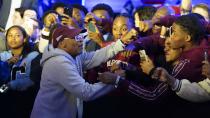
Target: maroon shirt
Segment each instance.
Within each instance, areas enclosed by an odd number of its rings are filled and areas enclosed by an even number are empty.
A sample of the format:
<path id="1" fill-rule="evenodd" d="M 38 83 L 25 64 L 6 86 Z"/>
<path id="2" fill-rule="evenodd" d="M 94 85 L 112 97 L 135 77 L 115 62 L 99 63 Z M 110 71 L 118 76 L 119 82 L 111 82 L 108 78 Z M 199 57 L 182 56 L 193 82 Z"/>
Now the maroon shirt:
<path id="1" fill-rule="evenodd" d="M 200 45 L 200 46 L 193 48 L 187 51 L 184 51 L 179 58 L 179 63 L 175 66 L 174 67 L 172 73 L 173 76 L 178 79 L 186 79 L 192 82 L 198 82 L 206 78 L 201 75 L 202 65 L 202 61 L 204 61 L 204 52 L 206 51 L 208 52 L 208 56 L 210 56 L 210 47 L 208 46 Z M 209 60 L 210 62 L 210 59 Z"/>

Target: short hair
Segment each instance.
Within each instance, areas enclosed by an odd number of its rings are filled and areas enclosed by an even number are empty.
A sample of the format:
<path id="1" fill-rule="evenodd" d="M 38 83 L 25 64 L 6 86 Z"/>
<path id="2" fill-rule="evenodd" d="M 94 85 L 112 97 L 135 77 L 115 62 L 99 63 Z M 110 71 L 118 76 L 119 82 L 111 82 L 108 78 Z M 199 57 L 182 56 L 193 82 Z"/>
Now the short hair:
<path id="1" fill-rule="evenodd" d="M 112 7 L 106 4 L 102 3 L 96 5 L 92 8 L 91 12 L 94 12 L 96 10 L 103 10 L 107 11 L 111 18 L 112 17 L 113 19 L 114 13 Z"/>
<path id="2" fill-rule="evenodd" d="M 157 8 L 153 6 L 141 6 L 137 7 L 135 11 L 133 16 L 137 13 L 141 20 L 151 20 L 157 10 Z"/>
<path id="3" fill-rule="evenodd" d="M 86 7 L 82 5 L 78 4 L 74 4 L 73 3 L 72 8 L 76 8 L 84 12 L 85 16 L 88 12 L 88 11 Z"/>
<path id="4" fill-rule="evenodd" d="M 178 18 L 175 22 L 175 24 L 180 25 L 183 30 L 184 31 L 185 31 L 191 36 L 193 43 L 197 43 L 196 44 L 200 43 L 200 41 L 205 35 L 205 29 L 202 22 L 201 21 L 201 17 L 197 16 L 199 15 L 195 13 L 189 13 L 191 14 L 181 16 L 179 17 Z"/>
<path id="5" fill-rule="evenodd" d="M 63 8 L 67 6 L 67 5 L 61 2 L 57 2 L 59 3 L 55 3 L 52 8 L 52 10 L 57 10 L 55 9 L 59 7 L 63 7 Z"/>
<path id="6" fill-rule="evenodd" d="M 122 14 L 118 14 L 115 18 L 115 19 L 119 17 L 123 17 L 128 18 L 130 23 L 131 23 L 131 26 L 134 26 L 133 18 L 128 14 L 126 13 L 120 13 Z"/>

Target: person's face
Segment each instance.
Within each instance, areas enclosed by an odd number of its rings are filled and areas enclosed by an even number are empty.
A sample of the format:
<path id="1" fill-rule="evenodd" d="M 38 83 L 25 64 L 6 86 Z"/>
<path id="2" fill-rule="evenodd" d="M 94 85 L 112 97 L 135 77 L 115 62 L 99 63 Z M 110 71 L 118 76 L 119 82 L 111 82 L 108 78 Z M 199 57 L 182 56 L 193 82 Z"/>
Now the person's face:
<path id="1" fill-rule="evenodd" d="M 192 10 L 192 13 L 197 13 L 201 15 L 205 18 L 206 21 L 209 21 L 209 16 L 208 11 L 207 11 L 202 8 L 196 8 Z"/>
<path id="2" fill-rule="evenodd" d="M 46 27 L 50 27 L 53 23 L 54 24 L 58 22 L 58 15 L 54 13 L 49 13 L 44 19 L 44 24 Z"/>
<path id="3" fill-rule="evenodd" d="M 64 14 L 64 8 L 62 7 L 58 7 L 54 10 L 60 15 Z"/>
<path id="4" fill-rule="evenodd" d="M 123 36 L 124 35 L 132 28 L 131 23 L 130 23 L 128 18 L 124 17 L 118 17 L 114 20 L 113 25 L 112 32 L 115 40 L 116 39 L 120 39 L 122 35 Z"/>
<path id="5" fill-rule="evenodd" d="M 165 45 L 164 49 L 166 61 L 169 62 L 175 62 L 181 54 L 182 53 L 182 49 L 181 48 L 173 49 L 171 46 L 171 41 L 169 37 L 165 40 Z"/>
<path id="6" fill-rule="evenodd" d="M 172 26 L 172 33 L 170 37 L 171 41 L 171 44 L 174 49 L 177 48 L 185 48 L 186 44 L 186 43 L 190 41 L 190 37 L 188 33 L 186 31 L 185 32 L 181 26 L 174 23 Z"/>
<path id="7" fill-rule="evenodd" d="M 26 40 L 27 39 L 24 39 L 23 35 L 20 29 L 15 27 L 9 30 L 6 39 L 7 37 L 7 44 L 9 47 L 9 48 L 13 49 L 17 49 L 23 46 L 23 45 Z"/>
<path id="8" fill-rule="evenodd" d="M 83 23 L 85 15 L 84 12 L 79 10 L 80 9 L 74 8 L 73 9 L 72 17 L 76 19 L 77 22 L 81 24 L 82 23 Z"/>
<path id="9" fill-rule="evenodd" d="M 109 15 L 107 11 L 103 10 L 96 10 L 92 12 L 97 16 L 97 17 L 105 19 L 110 19 L 111 17 Z"/>
<path id="10" fill-rule="evenodd" d="M 67 38 L 66 37 L 63 41 L 64 45 L 63 46 L 64 50 L 72 56 L 75 57 L 80 54 L 82 53 L 82 41 L 84 40 L 79 40 Z"/>

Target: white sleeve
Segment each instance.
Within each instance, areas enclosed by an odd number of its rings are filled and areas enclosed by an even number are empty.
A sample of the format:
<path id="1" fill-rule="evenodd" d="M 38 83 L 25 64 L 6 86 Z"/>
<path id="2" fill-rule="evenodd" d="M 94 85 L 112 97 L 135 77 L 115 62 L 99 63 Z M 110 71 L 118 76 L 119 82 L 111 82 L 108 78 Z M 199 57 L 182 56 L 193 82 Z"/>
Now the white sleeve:
<path id="1" fill-rule="evenodd" d="M 123 51 L 125 46 L 121 41 L 122 40 L 117 40 L 117 41 L 109 45 L 94 52 L 86 53 L 85 52 L 82 56 L 82 62 L 84 62 L 83 65 L 84 69 L 89 69 L 97 66 L 104 62 L 108 61 L 110 59 L 121 51 Z"/>
<path id="2" fill-rule="evenodd" d="M 200 83 L 194 83 L 196 82 L 191 83 L 191 82 L 185 79 L 184 79 L 182 80 L 181 81 L 181 87 L 179 91 L 175 93 L 178 95 L 178 96 L 189 101 L 196 102 L 202 102 L 209 101 L 210 99 L 210 94 L 204 89 L 198 84 Z"/>

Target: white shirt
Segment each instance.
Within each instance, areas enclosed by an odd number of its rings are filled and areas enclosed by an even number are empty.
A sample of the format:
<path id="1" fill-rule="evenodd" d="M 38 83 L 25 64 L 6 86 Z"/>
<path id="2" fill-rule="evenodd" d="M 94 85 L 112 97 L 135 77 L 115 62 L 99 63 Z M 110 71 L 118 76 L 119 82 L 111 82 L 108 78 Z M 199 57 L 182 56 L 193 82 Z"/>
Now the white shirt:
<path id="1" fill-rule="evenodd" d="M 16 8 L 20 8 L 22 0 L 11 0 L 10 14 L 9 15 L 7 23 L 5 28 L 6 30 L 12 26 L 13 24 L 13 15 L 15 11 Z"/>

